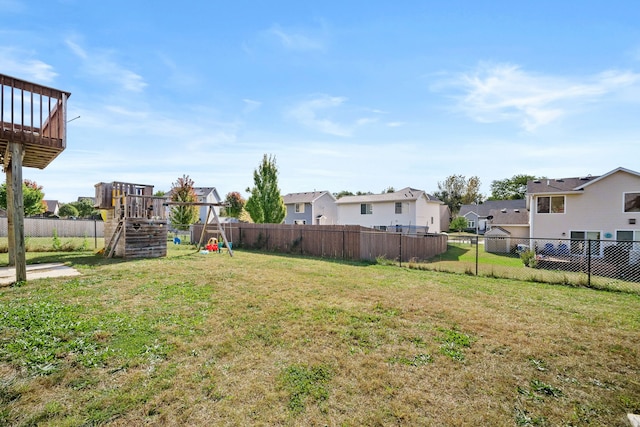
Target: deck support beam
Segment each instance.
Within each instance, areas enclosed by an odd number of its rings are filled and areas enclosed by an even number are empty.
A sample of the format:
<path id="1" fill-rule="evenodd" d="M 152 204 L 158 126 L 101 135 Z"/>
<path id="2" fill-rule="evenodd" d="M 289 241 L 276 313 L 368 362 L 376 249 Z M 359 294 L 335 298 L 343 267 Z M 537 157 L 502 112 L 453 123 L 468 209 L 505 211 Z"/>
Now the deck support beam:
<path id="1" fill-rule="evenodd" d="M 22 167 L 22 161 L 24 154 L 24 148 L 21 143 L 13 142 L 9 142 L 5 159 L 9 158 L 9 165 L 5 164 L 7 195 L 8 237 L 9 265 L 15 265 L 16 269 L 16 282 L 23 282 L 27 280 L 26 269 L 26 256 L 24 226 L 24 209 Z"/>

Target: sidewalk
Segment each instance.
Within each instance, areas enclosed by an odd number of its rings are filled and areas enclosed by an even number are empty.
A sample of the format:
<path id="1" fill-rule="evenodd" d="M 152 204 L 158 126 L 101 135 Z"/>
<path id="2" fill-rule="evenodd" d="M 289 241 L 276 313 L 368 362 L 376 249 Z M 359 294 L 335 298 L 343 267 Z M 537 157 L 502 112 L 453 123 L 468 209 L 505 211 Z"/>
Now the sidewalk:
<path id="1" fill-rule="evenodd" d="M 49 263 L 47 264 L 35 264 L 26 266 L 27 274 L 27 280 L 31 280 L 49 277 L 55 277 L 76 276 L 81 274 L 73 268 L 60 263 Z M 16 272 L 14 267 L 0 267 L 0 285 L 7 285 L 15 282 Z"/>

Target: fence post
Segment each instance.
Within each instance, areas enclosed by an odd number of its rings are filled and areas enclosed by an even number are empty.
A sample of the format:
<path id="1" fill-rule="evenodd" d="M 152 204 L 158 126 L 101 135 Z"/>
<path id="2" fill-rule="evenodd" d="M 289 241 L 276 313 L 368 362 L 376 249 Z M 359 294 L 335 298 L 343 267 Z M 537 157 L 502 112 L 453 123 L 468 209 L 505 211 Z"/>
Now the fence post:
<path id="1" fill-rule="evenodd" d="M 587 248 L 588 256 L 587 254 L 588 260 L 587 258 L 588 264 L 587 263 L 588 276 L 588 287 L 591 287 L 591 244 L 592 240 L 590 238 L 587 242 Z"/>
<path id="2" fill-rule="evenodd" d="M 475 261 L 475 275 L 478 276 L 478 272 L 479 256 L 479 237 L 477 234 L 475 238 L 476 242 L 476 246 Z"/>

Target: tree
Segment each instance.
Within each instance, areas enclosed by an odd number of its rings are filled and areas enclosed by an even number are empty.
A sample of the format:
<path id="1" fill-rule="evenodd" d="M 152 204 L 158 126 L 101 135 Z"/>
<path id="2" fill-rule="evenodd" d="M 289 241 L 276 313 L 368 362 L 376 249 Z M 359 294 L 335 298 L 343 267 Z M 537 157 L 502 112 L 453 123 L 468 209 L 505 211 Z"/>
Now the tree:
<path id="1" fill-rule="evenodd" d="M 190 225 L 196 222 L 198 218 L 198 210 L 197 206 L 191 205 L 176 205 L 171 207 L 169 217 L 172 227 L 179 230 L 188 230 Z M 172 183 L 171 198 L 171 202 L 189 203 L 193 203 L 197 202 L 197 196 L 194 189 L 194 182 L 190 179 L 188 175 L 184 175 L 174 183 Z"/>
<path id="2" fill-rule="evenodd" d="M 227 205 L 224 209 L 225 216 L 236 218 L 239 218 L 241 213 L 244 208 L 246 201 L 239 192 L 231 192 L 226 195 L 225 202 Z"/>
<path id="3" fill-rule="evenodd" d="M 165 191 L 159 190 L 154 193 L 155 198 L 156 197 L 164 197 L 166 193 Z"/>
<path id="4" fill-rule="evenodd" d="M 337 199 L 340 199 L 341 197 L 348 196 L 354 196 L 354 193 L 351 192 L 346 190 L 344 190 L 338 193 L 334 193 L 334 197 Z"/>
<path id="5" fill-rule="evenodd" d="M 462 216 L 458 216 L 452 220 L 449 226 L 450 230 L 454 230 L 460 232 L 461 232 L 467 228 L 468 228 L 468 222 L 466 218 Z"/>
<path id="6" fill-rule="evenodd" d="M 70 203 L 66 204 L 64 204 L 59 208 L 58 215 L 61 217 L 66 217 L 64 218 L 73 217 L 77 217 L 79 216 L 79 212 L 77 208 Z"/>
<path id="7" fill-rule="evenodd" d="M 91 199 L 87 198 L 82 198 L 75 202 L 68 203 L 77 209 L 77 216 L 81 218 L 90 218 L 99 213 L 95 208 Z"/>
<path id="8" fill-rule="evenodd" d="M 35 181 L 25 179 L 22 186 L 24 210 L 24 215 L 27 216 L 37 215 L 46 212 L 46 202 L 43 201 L 44 197 L 43 187 L 38 185 Z M 0 186 L 0 207 L 3 209 L 7 209 L 7 191 L 6 182 Z"/>
<path id="9" fill-rule="evenodd" d="M 481 184 L 480 180 L 476 175 L 467 180 L 463 175 L 451 175 L 442 182 L 438 182 L 438 191 L 434 192 L 434 196 L 446 204 L 449 208 L 452 214 L 455 215 L 459 212 L 461 205 L 466 204 L 477 203 L 482 201 L 482 195 L 478 192 Z"/>
<path id="10" fill-rule="evenodd" d="M 536 177 L 532 175 L 522 174 L 517 174 L 512 177 L 501 180 L 493 180 L 490 187 L 491 189 L 491 196 L 488 200 L 505 200 L 524 199 L 526 194 L 527 186 L 527 182 L 531 180 L 544 179 L 543 177 Z"/>
<path id="11" fill-rule="evenodd" d="M 244 207 L 255 223 L 281 223 L 286 214 L 286 208 L 278 187 L 278 183 L 277 179 L 278 173 L 275 156 L 268 156 L 264 154 L 262 162 L 258 169 L 254 170 L 254 187 L 246 191 L 251 193 Z"/>

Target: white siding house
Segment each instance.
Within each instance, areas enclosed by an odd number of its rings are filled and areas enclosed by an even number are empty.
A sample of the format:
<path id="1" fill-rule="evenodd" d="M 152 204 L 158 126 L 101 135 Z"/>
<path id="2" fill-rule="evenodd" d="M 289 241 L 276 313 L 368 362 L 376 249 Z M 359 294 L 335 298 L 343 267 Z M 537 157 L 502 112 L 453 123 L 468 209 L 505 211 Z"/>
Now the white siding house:
<path id="1" fill-rule="evenodd" d="M 316 225 L 332 225 L 337 223 L 337 210 L 335 202 L 335 198 L 329 191 L 312 191 L 314 192 L 292 193 L 283 196 L 283 200 L 286 207 L 286 215 L 284 221 L 285 224 Z"/>
<path id="2" fill-rule="evenodd" d="M 397 191 L 389 193 L 355 196 L 346 196 L 336 200 L 337 210 L 337 223 L 343 225 L 358 225 L 392 231 L 400 231 L 414 233 L 437 233 L 441 231 L 441 208 L 442 202 L 421 190 L 408 187 Z"/>

